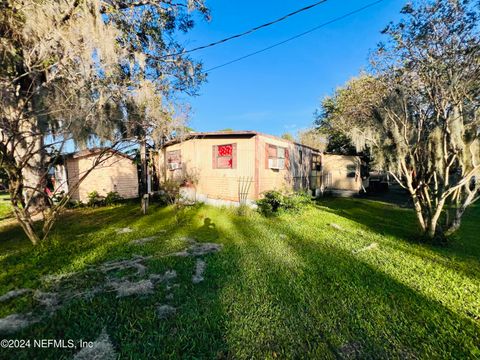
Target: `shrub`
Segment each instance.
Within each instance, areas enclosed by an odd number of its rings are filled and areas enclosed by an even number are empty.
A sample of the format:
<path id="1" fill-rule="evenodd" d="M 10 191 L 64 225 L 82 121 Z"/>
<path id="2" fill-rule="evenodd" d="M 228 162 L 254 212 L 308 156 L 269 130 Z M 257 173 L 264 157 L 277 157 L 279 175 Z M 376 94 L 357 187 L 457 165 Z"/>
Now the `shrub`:
<path id="1" fill-rule="evenodd" d="M 178 180 L 169 179 L 160 184 L 159 200 L 160 203 L 166 205 L 170 205 L 174 204 L 179 197 L 180 188 L 180 184 Z"/>
<path id="2" fill-rule="evenodd" d="M 82 201 L 76 200 L 71 200 L 67 203 L 66 208 L 70 209 L 74 209 L 83 207 L 86 205 L 81 202 Z"/>
<path id="3" fill-rule="evenodd" d="M 105 204 L 105 197 L 101 196 L 100 196 L 98 192 L 94 190 L 94 191 L 88 193 L 88 199 L 87 206 L 93 207 L 102 206 Z"/>
<path id="4" fill-rule="evenodd" d="M 116 204 L 123 200 L 123 199 L 117 191 L 110 191 L 112 192 L 108 192 L 105 198 L 105 203 L 107 206 Z"/>
<path id="5" fill-rule="evenodd" d="M 280 212 L 285 211 L 294 212 L 299 210 L 311 203 L 311 197 L 305 192 L 298 192 L 289 194 L 285 194 L 275 190 L 271 190 L 264 193 L 263 192 L 264 198 L 257 201 L 258 208 L 259 212 L 266 216 L 270 216 Z"/>

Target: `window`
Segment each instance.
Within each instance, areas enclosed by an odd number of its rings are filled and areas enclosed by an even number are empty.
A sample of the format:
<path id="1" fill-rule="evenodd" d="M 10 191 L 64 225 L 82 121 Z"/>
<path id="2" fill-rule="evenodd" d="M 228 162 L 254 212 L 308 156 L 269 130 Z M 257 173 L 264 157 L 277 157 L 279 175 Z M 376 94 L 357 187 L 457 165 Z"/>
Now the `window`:
<path id="1" fill-rule="evenodd" d="M 236 168 L 236 144 L 226 144 L 224 145 L 213 145 L 213 151 L 212 158 L 213 168 L 222 169 L 231 169 Z"/>
<path id="2" fill-rule="evenodd" d="M 312 162 L 311 167 L 312 171 L 321 171 L 321 156 L 319 155 L 312 155 Z"/>
<path id="3" fill-rule="evenodd" d="M 181 169 L 181 154 L 180 150 L 176 150 L 174 151 L 168 151 L 167 154 L 167 168 L 172 171 L 177 169 Z"/>
<path id="4" fill-rule="evenodd" d="M 266 167 L 270 169 L 274 169 L 278 170 L 285 169 L 288 165 L 288 149 L 269 144 L 267 146 Z"/>
<path id="5" fill-rule="evenodd" d="M 346 166 L 347 170 L 347 177 L 350 178 L 355 178 L 356 176 L 356 170 L 357 168 L 355 164 L 350 164 Z"/>
<path id="6" fill-rule="evenodd" d="M 303 152 L 300 148 L 299 153 L 299 163 L 302 164 L 303 162 Z"/>

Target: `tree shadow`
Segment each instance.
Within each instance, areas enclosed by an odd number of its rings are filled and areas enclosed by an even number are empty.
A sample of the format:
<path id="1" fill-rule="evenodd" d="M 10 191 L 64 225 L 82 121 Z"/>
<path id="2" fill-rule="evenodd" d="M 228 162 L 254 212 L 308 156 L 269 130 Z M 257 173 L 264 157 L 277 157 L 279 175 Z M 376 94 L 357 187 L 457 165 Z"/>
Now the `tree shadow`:
<path id="1" fill-rule="evenodd" d="M 455 313 L 437 301 L 430 299 L 365 262 L 345 249 L 325 241 L 317 241 L 313 231 L 300 232 L 293 217 L 268 219 L 256 215 L 239 217 L 227 215 L 225 210 L 206 207 L 194 207 L 187 213 L 184 225 L 176 226 L 172 208 L 160 208 L 146 216 L 131 215 L 139 209 L 127 207 L 89 213 L 95 221 L 76 216 L 67 217 L 58 229 L 59 233 L 66 232 L 66 237 L 52 239 L 50 257 L 37 253 L 42 260 L 35 264 L 35 257 L 9 258 L 8 267 L 23 264 L 15 273 L 34 271 L 36 267 L 61 267 L 82 258 L 104 243 L 101 259 L 110 259 L 121 255 L 141 252 L 143 248 L 127 245 L 134 237 L 155 235 L 161 229 L 167 229 L 166 237 L 144 249 L 144 254 L 165 250 L 166 239 L 177 239 L 178 247 L 184 235 L 200 242 L 214 242 L 223 244 L 223 251 L 201 257 L 206 263 L 205 280 L 198 284 L 191 283 L 197 259 L 193 257 L 162 256 L 149 260 L 148 268 L 157 273 L 172 269 L 177 271 L 176 287 L 172 287 L 173 300 L 166 300 L 167 290 L 160 287 L 152 296 L 116 299 L 114 294 L 101 294 L 92 299 L 72 302 L 48 320 L 16 334 L 14 338 L 62 338 L 94 340 L 105 326 L 120 357 L 141 359 L 160 358 L 412 358 L 420 357 L 463 358 L 471 357 L 472 340 L 480 337 L 480 327 L 469 317 Z M 108 228 L 131 226 L 142 230 L 113 239 L 110 229 L 96 239 L 75 237 L 91 220 L 92 228 L 102 232 L 102 222 L 112 222 Z M 32 357 L 57 358 L 66 354 L 64 350 L 32 349 L 21 354 Z M 155 315 L 158 305 L 168 303 L 177 309 L 177 315 L 164 320 Z M 47 266 L 52 257 L 62 257 L 62 250 L 66 252 L 64 259 L 55 259 Z M 69 356 L 77 351 L 69 350 Z"/>
<path id="2" fill-rule="evenodd" d="M 470 357 L 471 341 L 480 335 L 480 327 L 471 317 L 455 313 L 437 301 L 430 299 L 362 261 L 351 253 L 328 243 L 305 240 L 305 235 L 297 233 L 289 223 L 284 223 L 279 219 L 267 224 L 236 222 L 237 229 L 248 239 L 252 254 L 257 254 L 259 259 L 256 277 L 258 282 L 264 284 L 267 290 L 262 292 L 263 299 L 273 299 L 271 306 L 280 310 L 281 318 L 272 317 L 269 321 L 276 322 L 284 330 L 279 334 L 277 329 L 268 326 L 267 331 L 271 330 L 275 345 L 272 349 L 286 358 L 308 356 L 338 357 L 381 358 L 409 358 L 434 356 L 447 357 Z M 268 229 L 273 246 L 289 250 L 277 253 L 257 235 L 265 231 L 264 226 Z M 252 283 L 251 274 L 240 271 L 238 283 L 243 275 Z M 257 350 L 270 347 L 268 342 L 259 344 Z M 285 257 L 291 258 L 295 266 L 286 265 Z M 453 337 L 451 329 L 459 329 Z M 268 279 L 263 283 L 262 278 Z"/>
<path id="3" fill-rule="evenodd" d="M 142 215 L 138 204 L 130 204 L 110 208 L 84 209 L 67 212 L 62 216 L 48 239 L 33 247 L 17 223 L 1 229 L 0 235 L 2 239 L 0 247 L 2 253 L 7 254 L 0 259 L 0 266 L 5 270 L 0 275 L 0 288 L 2 293 L 18 287 L 38 287 L 41 283 L 41 278 L 46 275 L 75 271 L 80 271 L 91 265 L 123 256 L 133 255 L 136 249 L 132 247 L 124 248 L 132 239 L 155 235 L 160 230 L 167 229 L 172 237 L 178 231 L 172 216 L 173 209 L 168 207 L 154 207 L 148 215 Z M 119 234 L 117 230 L 128 227 L 134 229 L 131 233 Z"/>
<path id="4" fill-rule="evenodd" d="M 413 210 L 373 200 L 341 198 L 326 198 L 318 201 L 316 206 L 320 209 L 353 221 L 381 235 L 390 236 L 394 238 L 389 244 L 393 247 L 420 257 L 425 257 L 437 262 L 441 262 L 446 266 L 462 272 L 468 276 L 474 278 L 480 278 L 480 266 L 479 262 L 480 250 L 480 245 L 477 239 L 477 235 L 480 231 L 480 206 L 476 205 L 468 209 L 461 228 L 456 236 L 446 245 L 438 245 L 421 242 L 418 233 L 418 228 Z M 396 241 L 398 238 L 401 242 Z"/>

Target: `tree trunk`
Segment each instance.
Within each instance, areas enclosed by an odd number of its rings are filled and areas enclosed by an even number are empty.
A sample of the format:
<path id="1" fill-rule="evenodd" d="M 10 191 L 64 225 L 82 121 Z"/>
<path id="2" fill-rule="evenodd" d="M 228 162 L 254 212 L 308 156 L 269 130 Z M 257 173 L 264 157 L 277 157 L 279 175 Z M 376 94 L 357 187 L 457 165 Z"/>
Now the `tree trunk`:
<path id="1" fill-rule="evenodd" d="M 140 190 L 140 196 L 143 197 L 147 192 L 147 184 L 148 172 L 146 154 L 146 142 L 145 138 L 142 138 L 140 142 L 140 155 L 141 169 Z"/>
<path id="2" fill-rule="evenodd" d="M 48 204 L 44 190 L 46 183 L 46 175 L 47 170 L 45 167 L 45 152 L 43 136 L 39 135 L 40 131 L 36 125 L 34 120 L 29 121 L 22 121 L 20 129 L 24 135 L 19 139 L 18 144 L 15 150 L 15 156 L 17 159 L 17 166 L 21 171 L 21 175 L 24 205 L 26 210 L 31 214 L 36 214 L 44 210 Z"/>
<path id="3" fill-rule="evenodd" d="M 13 207 L 15 216 L 20 225 L 29 239 L 33 245 L 37 245 L 39 243 L 40 239 L 35 231 L 32 216 L 19 205 L 18 199 L 11 198 L 11 200 Z M 13 196 L 13 190 L 10 195 Z"/>
<path id="4" fill-rule="evenodd" d="M 439 232 L 438 223 L 445 204 L 445 199 L 443 199 L 439 201 L 434 213 L 432 214 L 430 219 L 429 220 L 427 235 L 429 239 L 433 239 L 437 235 L 444 235 L 442 234 L 436 234 Z"/>

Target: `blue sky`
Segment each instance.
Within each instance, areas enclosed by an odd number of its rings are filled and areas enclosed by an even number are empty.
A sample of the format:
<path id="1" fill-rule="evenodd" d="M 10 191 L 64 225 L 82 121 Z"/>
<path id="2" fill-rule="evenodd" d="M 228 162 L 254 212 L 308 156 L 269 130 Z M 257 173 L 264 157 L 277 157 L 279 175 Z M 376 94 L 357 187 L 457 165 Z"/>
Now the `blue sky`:
<path id="1" fill-rule="evenodd" d="M 386 39 L 379 33 L 388 23 L 399 19 L 399 12 L 405 0 L 384 0 L 383 2 L 355 15 L 268 51 L 209 73 L 208 82 L 202 86 L 198 97 L 187 99 L 192 106 L 191 126 L 197 131 L 212 131 L 227 128 L 238 130 L 256 130 L 276 135 L 289 132 L 295 135 L 298 130 L 311 126 L 314 112 L 323 97 L 368 66 L 368 56 L 378 42 Z M 278 42 L 363 6 L 374 0 L 347 1 L 330 0 L 315 8 L 267 28 L 227 43 L 193 53 L 194 58 L 202 61 L 208 69 Z M 259 0 L 226 1 L 216 0 L 207 1 L 212 17 L 211 22 L 197 21 L 196 26 L 184 39 L 186 49 L 202 45 L 241 32 L 258 25 L 275 19 L 301 7 L 312 4 L 314 0 L 289 1 Z"/>

